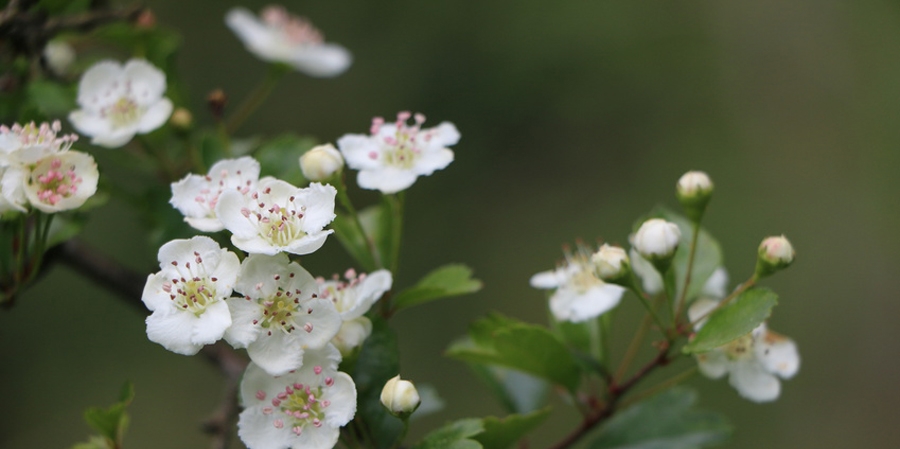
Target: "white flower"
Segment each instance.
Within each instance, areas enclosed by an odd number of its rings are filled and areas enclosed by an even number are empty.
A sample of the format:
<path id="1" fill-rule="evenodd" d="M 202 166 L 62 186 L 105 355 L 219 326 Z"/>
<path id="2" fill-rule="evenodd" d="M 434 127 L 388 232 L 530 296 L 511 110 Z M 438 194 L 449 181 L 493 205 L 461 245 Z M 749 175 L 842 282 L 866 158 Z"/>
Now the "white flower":
<path id="1" fill-rule="evenodd" d="M 407 380 L 403 380 L 397 375 L 387 381 L 382 390 L 380 397 L 381 402 L 392 414 L 401 416 L 412 414 L 421 403 L 420 397 L 413 383 Z"/>
<path id="2" fill-rule="evenodd" d="M 727 286 L 729 278 L 727 270 L 723 267 L 718 267 L 710 276 L 705 283 L 700 293 L 701 297 L 721 299 L 724 298 L 727 293 Z"/>
<path id="3" fill-rule="evenodd" d="M 279 253 L 274 256 L 251 254 L 241 263 L 241 274 L 235 288 L 243 297 L 228 299 L 228 305 L 232 313 L 233 323 L 226 333 L 225 339 L 237 348 L 246 348 L 251 359 L 272 375 L 281 375 L 305 365 L 304 354 L 306 350 L 322 348 L 336 335 L 341 324 L 341 319 L 331 300 L 317 298 L 318 286 L 312 276 L 297 263 L 290 262 L 286 254 Z"/>
<path id="4" fill-rule="evenodd" d="M 164 73 L 146 61 L 138 59 L 132 59 L 123 66 L 117 62 L 108 60 L 99 62 L 87 70 L 80 80 L 77 101 L 81 108 L 69 114 L 69 119 L 79 132 L 92 138 L 91 143 L 110 148 L 120 147 L 132 139 L 134 135 L 148 133 L 162 126 L 170 116 L 173 108 L 172 102 L 163 96 L 166 90 L 166 81 Z"/>
<path id="5" fill-rule="evenodd" d="M 665 259 L 674 255 L 680 241 L 681 233 L 677 225 L 658 218 L 654 218 L 646 221 L 641 225 L 634 237 L 633 245 L 637 252 L 647 259 Z"/>
<path id="6" fill-rule="evenodd" d="M 225 299 L 231 296 L 239 271 L 239 261 L 236 255 L 222 248 L 213 240 L 204 236 L 197 236 L 187 240 L 174 240 L 162 245 L 158 255 L 161 271 L 149 276 L 142 295 L 142 301 L 153 313 L 146 319 L 148 339 L 163 345 L 166 349 L 180 354 L 195 355 L 204 345 L 213 343 L 222 338 L 226 330 L 232 323 L 231 315 Z"/>
<path id="7" fill-rule="evenodd" d="M 321 247 L 332 230 L 323 229 L 336 217 L 334 212 L 336 191 L 332 186 L 313 183 L 306 188 L 298 188 L 286 182 L 272 178 L 263 178 L 248 195 L 235 190 L 226 190 L 220 197 L 216 207 L 216 215 L 231 233 L 234 245 L 249 253 L 273 254 L 284 252 L 301 255 L 312 253 Z"/>
<path id="8" fill-rule="evenodd" d="M 185 216 L 185 221 L 197 230 L 208 232 L 214 232 L 222 230 L 224 226 L 215 213 L 215 209 L 221 194 L 227 190 L 235 191 L 243 195 L 247 195 L 249 191 L 255 187 L 258 180 L 260 169 L 259 163 L 251 157 L 242 157 L 237 159 L 220 160 L 211 167 L 207 175 L 189 174 L 179 181 L 171 184 L 172 196 L 169 202 Z"/>
<path id="9" fill-rule="evenodd" d="M 386 194 L 396 193 L 412 186 L 418 176 L 429 175 L 436 170 L 445 168 L 454 160 L 454 153 L 447 147 L 456 144 L 461 136 L 452 123 L 444 122 L 433 128 L 422 129 L 421 125 L 425 121 L 425 117 L 419 113 L 414 116 L 415 123 L 410 127 L 407 122 L 411 116 L 409 112 L 400 112 L 394 124 L 385 124 L 381 118 L 373 119 L 370 136 L 358 134 L 348 134 L 340 138 L 337 143 L 349 167 L 358 170 L 357 184 L 364 189 L 376 189 Z"/>
<path id="10" fill-rule="evenodd" d="M 55 75 L 62 76 L 66 74 L 76 57 L 74 49 L 67 43 L 61 40 L 49 41 L 44 48 L 42 55 L 47 66 Z"/>
<path id="11" fill-rule="evenodd" d="M 339 438 L 340 428 L 352 420 L 356 412 L 357 394 L 354 382 L 350 376 L 335 369 L 340 357 L 335 348 L 329 346 L 319 351 L 308 351 L 307 356 L 315 362 L 279 377 L 273 377 L 254 363 L 250 363 L 241 381 L 241 401 L 245 409 L 239 416 L 238 435 L 249 449 L 329 449 L 335 446 Z"/>
<path id="12" fill-rule="evenodd" d="M 799 369 L 800 359 L 795 343 L 787 337 L 768 330 L 764 322 L 750 333 L 721 347 L 696 355 L 699 370 L 708 378 L 717 379 L 729 374 L 729 382 L 741 396 L 755 402 L 768 402 L 778 398 L 781 388 L 779 378 L 788 379 L 794 376 Z M 693 321 L 711 312 L 719 302 L 706 299 L 699 299 L 689 309 L 688 316 Z M 696 327 L 698 329 L 705 323 L 705 319 L 700 321 Z"/>
<path id="13" fill-rule="evenodd" d="M 628 268 L 630 264 L 628 254 L 620 247 L 603 244 L 599 250 L 591 256 L 591 260 L 594 265 L 597 276 L 606 281 L 618 279 L 628 273 Z"/>
<path id="14" fill-rule="evenodd" d="M 57 136 L 62 127 L 58 120 L 51 123 L 42 122 L 39 126 L 32 122 L 24 125 L 14 124 L 10 127 L 4 125 L 0 126 L 0 166 L 21 165 L 32 164 L 48 156 L 58 153 L 67 151 L 78 138 L 76 134 L 62 135 Z"/>
<path id="15" fill-rule="evenodd" d="M 233 8 L 226 15 L 226 23 L 245 45 L 248 50 L 265 61 L 286 63 L 299 71 L 315 77 L 332 77 L 343 73 L 351 64 L 352 58 L 349 52 L 342 46 L 331 43 L 325 43 L 321 32 L 307 20 L 287 13 L 282 6 L 272 5 L 263 9 L 258 17 L 245 8 Z"/>
<path id="16" fill-rule="evenodd" d="M 594 318 L 614 308 L 619 302 L 625 290 L 622 286 L 606 283 L 594 276 L 594 267 L 590 260 L 590 254 L 586 249 L 580 248 L 575 254 L 567 254 L 567 261 L 555 270 L 542 272 L 532 276 L 530 283 L 532 287 L 543 289 L 557 289 L 552 295 L 549 302 L 550 309 L 556 319 L 560 321 L 581 322 Z"/>
<path id="17" fill-rule="evenodd" d="M 33 207 L 47 213 L 51 213 L 78 208 L 96 192 L 99 175 L 97 165 L 92 157 L 88 154 L 76 151 L 69 151 L 40 159 L 28 172 L 24 179 L 24 193 Z"/>
<path id="18" fill-rule="evenodd" d="M 336 275 L 329 281 L 322 278 L 316 279 L 319 286 L 319 297 L 332 300 L 343 320 L 351 320 L 364 315 L 379 298 L 392 287 L 392 277 L 390 271 L 383 269 L 367 274 L 357 274 L 354 270 L 350 269 L 345 272 L 346 282 L 340 280 Z"/>
<path id="19" fill-rule="evenodd" d="M 316 146 L 305 153 L 299 158 L 299 165 L 304 176 L 307 180 L 314 181 L 323 181 L 329 178 L 343 167 L 344 163 L 342 156 L 334 146 L 330 144 Z"/>

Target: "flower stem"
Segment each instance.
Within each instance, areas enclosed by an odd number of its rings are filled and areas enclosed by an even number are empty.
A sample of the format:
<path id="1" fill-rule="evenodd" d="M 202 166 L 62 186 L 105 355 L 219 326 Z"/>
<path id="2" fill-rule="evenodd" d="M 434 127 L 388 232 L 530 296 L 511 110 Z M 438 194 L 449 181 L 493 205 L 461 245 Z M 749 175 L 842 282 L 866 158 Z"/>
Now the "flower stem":
<path id="1" fill-rule="evenodd" d="M 280 80 L 290 69 L 286 64 L 270 64 L 270 66 L 266 76 L 260 84 L 248 95 L 227 122 L 226 130 L 229 135 L 234 134 L 240 127 L 259 107 L 270 94 Z"/>
<path id="2" fill-rule="evenodd" d="M 368 252 L 370 255 L 376 268 L 384 268 L 384 263 L 375 248 L 373 240 L 368 236 L 363 226 L 358 213 L 347 193 L 347 189 L 343 173 L 338 183 L 337 195 L 338 199 L 342 206 L 350 215 L 355 226 L 360 234 L 364 238 Z M 358 261 L 362 264 L 367 265 L 362 261 Z"/>
<path id="3" fill-rule="evenodd" d="M 677 309 L 675 313 L 674 320 L 677 328 L 677 326 L 687 300 L 687 294 L 689 286 L 691 282 L 692 273 L 696 251 L 700 227 L 699 222 L 694 222 L 691 242 L 690 246 L 689 255 L 684 284 L 680 295 L 677 300 Z"/>
<path id="4" fill-rule="evenodd" d="M 392 224 L 391 243 L 392 247 L 391 252 L 391 273 L 396 277 L 399 264 L 399 254 L 401 243 L 403 224 L 404 192 L 401 191 L 394 196 L 387 196 L 392 205 L 391 209 L 393 214 L 391 222 Z"/>

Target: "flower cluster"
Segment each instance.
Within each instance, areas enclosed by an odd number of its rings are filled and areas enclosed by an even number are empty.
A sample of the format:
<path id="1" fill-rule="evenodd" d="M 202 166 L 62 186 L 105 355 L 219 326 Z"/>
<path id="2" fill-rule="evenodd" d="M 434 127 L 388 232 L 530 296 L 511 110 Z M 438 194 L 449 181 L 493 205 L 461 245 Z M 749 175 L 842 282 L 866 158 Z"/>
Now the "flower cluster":
<path id="1" fill-rule="evenodd" d="M 60 135 L 61 124 L 57 121 L 52 123 L 0 126 L 0 213 L 11 211 L 26 212 L 29 206 L 46 213 L 52 213 L 78 208 L 96 192 L 99 175 L 96 164 L 90 155 L 69 149 L 77 139 L 76 135 Z"/>

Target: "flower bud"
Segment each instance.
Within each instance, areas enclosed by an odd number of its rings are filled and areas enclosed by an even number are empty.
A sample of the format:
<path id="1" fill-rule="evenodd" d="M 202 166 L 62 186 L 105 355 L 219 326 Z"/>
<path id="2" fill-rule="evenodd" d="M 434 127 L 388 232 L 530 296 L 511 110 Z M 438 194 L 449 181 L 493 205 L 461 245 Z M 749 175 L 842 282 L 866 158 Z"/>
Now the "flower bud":
<path id="1" fill-rule="evenodd" d="M 62 76 L 68 73 L 68 70 L 74 61 L 76 56 L 73 48 L 67 42 L 56 40 L 47 43 L 43 51 L 43 57 L 47 67 L 57 76 Z"/>
<path id="2" fill-rule="evenodd" d="M 671 258 L 674 254 L 680 241 L 681 233 L 677 225 L 662 219 L 654 218 L 644 222 L 638 230 L 634 238 L 634 247 L 640 255 L 651 261 L 663 260 Z"/>
<path id="3" fill-rule="evenodd" d="M 330 178 L 342 169 L 344 162 L 340 153 L 332 144 L 328 144 L 315 147 L 305 153 L 300 157 L 299 162 L 304 177 L 311 181 L 324 181 Z"/>
<path id="4" fill-rule="evenodd" d="M 386 382 L 381 394 L 381 402 L 392 414 L 403 419 L 408 417 L 417 409 L 421 402 L 420 397 L 415 387 L 412 382 L 400 379 L 399 374 Z"/>
<path id="5" fill-rule="evenodd" d="M 714 190 L 714 186 L 708 175 L 704 172 L 700 171 L 689 171 L 680 178 L 676 186 L 676 195 L 679 201 L 685 209 L 686 213 L 694 222 L 698 222 L 702 216 Z"/>
<path id="6" fill-rule="evenodd" d="M 630 270 L 630 261 L 628 256 L 624 249 L 620 247 L 604 244 L 597 252 L 592 255 L 591 260 L 594 266 L 595 274 L 602 280 L 609 282 L 620 280 L 628 274 Z"/>
<path id="7" fill-rule="evenodd" d="M 794 261 L 795 252 L 790 242 L 783 236 L 771 236 L 763 240 L 759 247 L 756 270 L 756 276 L 760 278 L 774 273 L 789 266 Z"/>
<path id="8" fill-rule="evenodd" d="M 172 126 L 180 130 L 188 131 L 192 127 L 193 123 L 193 117 L 190 111 L 184 108 L 180 107 L 175 109 L 170 118 L 170 122 Z"/>

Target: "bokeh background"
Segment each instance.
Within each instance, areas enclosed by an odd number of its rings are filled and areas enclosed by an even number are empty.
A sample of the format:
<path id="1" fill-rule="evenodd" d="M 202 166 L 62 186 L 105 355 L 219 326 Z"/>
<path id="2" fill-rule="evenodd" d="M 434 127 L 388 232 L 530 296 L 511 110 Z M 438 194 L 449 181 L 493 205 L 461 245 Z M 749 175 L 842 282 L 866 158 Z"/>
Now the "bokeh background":
<path id="1" fill-rule="evenodd" d="M 312 18 L 330 39 L 354 52 L 354 66 L 339 79 L 321 80 L 290 73 L 245 129 L 266 137 L 289 131 L 331 141 L 348 132 L 364 132 L 375 115 L 389 116 L 406 109 L 426 113 L 431 123 L 452 120 L 463 133 L 453 165 L 418 182 L 407 194 L 406 238 L 397 285 L 408 285 L 432 268 L 449 261 L 468 263 L 486 284 L 482 292 L 398 314 L 403 377 L 435 385 L 448 402 L 442 413 L 419 421 L 414 436 L 449 419 L 502 412 L 465 366 L 440 354 L 477 317 L 494 310 L 531 322 L 546 323 L 545 294 L 527 286 L 532 273 L 552 268 L 562 256 L 561 245 L 580 239 L 625 242 L 633 220 L 658 203 L 675 207 L 674 183 L 686 169 L 703 169 L 712 175 L 718 187 L 705 224 L 722 243 L 735 282 L 752 271 L 756 246 L 765 235 L 786 233 L 798 249 L 797 263 L 765 283 L 782 296 L 769 325 L 798 341 L 803 361 L 799 376 L 785 383 L 779 402 L 761 405 L 744 401 L 724 382 L 695 378 L 689 383 L 701 390 L 701 406 L 725 412 L 737 428 L 729 448 L 900 448 L 900 349 L 898 281 L 900 273 L 900 3 L 885 0 L 627 1 L 532 0 L 360 1 L 292 2 L 288 8 Z M 197 428 L 219 400 L 222 379 L 203 359 L 175 355 L 146 340 L 142 316 L 61 266 L 0 318 L 0 448 L 62 448 L 86 439 L 90 431 L 80 418 L 85 407 L 112 403 L 123 380 L 133 380 L 137 393 L 126 443 L 129 448 L 200 448 L 208 444 Z M 160 23 L 179 30 L 184 38 L 179 60 L 197 120 L 210 123 L 202 100 L 212 88 L 223 88 L 236 102 L 264 76 L 265 66 L 248 53 L 223 24 L 224 13 L 238 2 L 214 0 L 148 0 Z M 153 272 L 155 252 L 138 233 L 140 217 L 116 199 L 94 215 L 83 237 L 132 268 Z M 334 240 L 302 262 L 316 275 L 344 270 L 348 260 Z M 543 447 L 573 428 L 575 416 L 566 410 L 537 430 L 533 447 Z M 626 343 L 628 318 L 638 306 L 624 304 L 621 347 Z M 257 11 L 265 3 L 249 0 L 241 4 Z"/>

